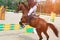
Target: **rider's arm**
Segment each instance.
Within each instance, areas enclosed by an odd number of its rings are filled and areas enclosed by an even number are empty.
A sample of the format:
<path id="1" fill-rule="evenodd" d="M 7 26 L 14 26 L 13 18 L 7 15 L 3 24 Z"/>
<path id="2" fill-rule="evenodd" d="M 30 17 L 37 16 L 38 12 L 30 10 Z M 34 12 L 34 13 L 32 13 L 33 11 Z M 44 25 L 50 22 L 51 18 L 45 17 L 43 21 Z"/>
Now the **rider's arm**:
<path id="1" fill-rule="evenodd" d="M 35 10 L 36 12 L 37 7 L 36 4 L 34 7 L 29 10 L 28 16 L 31 15 Z"/>

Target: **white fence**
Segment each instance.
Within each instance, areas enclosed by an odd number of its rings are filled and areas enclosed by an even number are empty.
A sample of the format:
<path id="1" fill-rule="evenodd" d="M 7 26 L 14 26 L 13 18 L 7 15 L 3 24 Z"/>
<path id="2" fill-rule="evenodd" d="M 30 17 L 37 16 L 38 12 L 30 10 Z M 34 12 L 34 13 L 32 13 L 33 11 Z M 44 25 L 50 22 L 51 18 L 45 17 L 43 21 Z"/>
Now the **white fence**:
<path id="1" fill-rule="evenodd" d="M 22 14 L 20 13 L 8 12 L 6 12 L 5 15 L 5 20 L 0 20 L 0 24 L 18 24 L 19 20 L 20 21 Z"/>
<path id="2" fill-rule="evenodd" d="M 5 20 L 0 20 L 0 24 L 18 24 L 22 16 L 22 13 L 18 13 L 10 12 L 6 12 L 5 15 Z M 51 17 L 49 16 L 44 15 L 40 15 L 40 17 L 44 19 L 48 22 L 51 22 Z M 57 22 L 57 24 L 60 24 L 59 20 L 60 22 L 60 17 L 56 17 L 55 20 L 54 24 L 55 23 Z"/>

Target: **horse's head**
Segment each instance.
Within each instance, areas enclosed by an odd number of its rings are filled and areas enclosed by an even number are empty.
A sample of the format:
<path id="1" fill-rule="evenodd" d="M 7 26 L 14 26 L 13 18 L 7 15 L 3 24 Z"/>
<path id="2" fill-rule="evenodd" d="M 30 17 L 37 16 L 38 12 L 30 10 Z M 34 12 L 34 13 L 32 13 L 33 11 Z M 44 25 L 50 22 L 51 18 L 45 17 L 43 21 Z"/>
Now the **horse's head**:
<path id="1" fill-rule="evenodd" d="M 22 21 L 18 23 L 21 25 L 23 25 L 24 22 L 25 24 L 27 20 L 26 16 L 28 12 L 28 8 L 22 1 L 20 4 L 20 1 L 15 12 L 20 12 L 18 11 L 22 10 L 22 15 L 23 13 L 21 20 Z"/>
<path id="2" fill-rule="evenodd" d="M 22 1 L 21 3 L 19 2 L 17 7 L 15 11 L 15 12 L 19 12 L 21 9 L 23 13 L 24 14 L 28 12 L 28 8 Z"/>
<path id="3" fill-rule="evenodd" d="M 15 11 L 16 13 L 20 11 L 22 6 L 23 5 L 19 2 L 17 7 Z"/>

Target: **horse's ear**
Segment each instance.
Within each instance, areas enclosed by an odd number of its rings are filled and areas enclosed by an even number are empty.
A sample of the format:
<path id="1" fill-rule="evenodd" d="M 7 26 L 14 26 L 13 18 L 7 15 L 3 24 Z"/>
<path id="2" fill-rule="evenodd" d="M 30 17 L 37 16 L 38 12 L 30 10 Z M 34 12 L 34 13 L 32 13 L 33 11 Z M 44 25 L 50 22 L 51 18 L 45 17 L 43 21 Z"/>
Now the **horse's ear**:
<path id="1" fill-rule="evenodd" d="M 22 2 L 17 3 L 20 4 Z"/>

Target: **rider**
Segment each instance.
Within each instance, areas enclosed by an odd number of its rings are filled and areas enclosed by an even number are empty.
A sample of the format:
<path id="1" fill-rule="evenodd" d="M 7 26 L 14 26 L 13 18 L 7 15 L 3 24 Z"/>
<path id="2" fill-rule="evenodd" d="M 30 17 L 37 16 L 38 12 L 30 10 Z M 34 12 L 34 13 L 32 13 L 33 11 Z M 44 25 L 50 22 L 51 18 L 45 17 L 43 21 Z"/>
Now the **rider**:
<path id="1" fill-rule="evenodd" d="M 35 13 L 37 9 L 37 7 L 40 1 L 38 0 L 37 1 L 31 0 L 27 0 L 28 2 L 29 7 L 30 5 L 30 9 L 28 13 L 28 23 L 30 19 L 30 15 L 32 14 L 35 15 L 34 11 Z"/>

